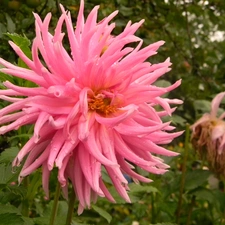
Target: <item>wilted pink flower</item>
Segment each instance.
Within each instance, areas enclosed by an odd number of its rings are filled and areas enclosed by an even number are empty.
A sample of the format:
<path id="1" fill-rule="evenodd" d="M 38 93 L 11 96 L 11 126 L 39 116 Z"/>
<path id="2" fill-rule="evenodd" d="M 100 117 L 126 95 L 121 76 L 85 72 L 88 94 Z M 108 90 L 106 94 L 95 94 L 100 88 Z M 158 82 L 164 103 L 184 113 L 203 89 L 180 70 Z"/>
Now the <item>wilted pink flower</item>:
<path id="1" fill-rule="evenodd" d="M 151 180 L 138 174 L 134 170 L 133 164 L 151 173 L 162 174 L 167 171 L 168 166 L 164 164 L 162 160 L 153 154 L 158 154 L 175 157 L 176 153 L 169 151 L 157 145 L 169 143 L 182 132 L 166 133 L 174 129 L 169 122 L 163 124 L 161 117 L 171 114 L 176 108 L 170 108 L 170 104 L 180 104 L 181 100 L 161 98 L 162 95 L 169 92 L 180 85 L 180 80 L 165 89 L 152 85 L 156 80 L 168 71 L 171 64 L 169 60 L 158 64 L 152 64 L 146 61 L 150 56 L 155 55 L 157 50 L 164 42 L 160 41 L 141 49 L 143 41 L 134 34 L 144 21 L 133 24 L 129 22 L 122 33 L 117 36 L 111 35 L 116 23 L 109 23 L 118 12 L 114 12 L 99 23 L 96 22 L 98 5 L 92 10 L 85 21 L 83 15 L 84 1 L 82 0 L 75 29 L 72 23 L 70 14 L 61 6 L 62 14 L 59 19 L 53 35 L 48 32 L 51 16 L 50 12 L 43 21 L 35 14 L 36 35 L 32 45 L 32 59 L 28 58 L 15 43 L 9 42 L 13 49 L 29 68 L 20 68 L 0 58 L 0 62 L 4 67 L 1 71 L 8 74 L 34 82 L 39 87 L 19 87 L 7 81 L 3 83 L 7 89 L 0 91 L 1 98 L 13 103 L 0 110 L 0 123 L 10 123 L 0 128 L 0 133 L 3 134 L 27 124 L 34 124 L 34 134 L 21 150 L 14 161 L 12 166 L 19 166 L 24 158 L 28 155 L 20 174 L 20 179 L 28 175 L 41 166 L 43 170 L 43 184 L 44 190 L 48 195 L 48 183 L 50 173 L 54 166 L 58 167 L 58 179 L 66 195 L 68 180 L 72 182 L 79 204 L 78 213 L 82 213 L 83 209 L 90 206 L 91 201 L 95 202 L 98 196 L 107 197 L 110 201 L 114 200 L 104 183 L 101 172 L 104 167 L 121 197 L 130 202 L 127 192 L 128 186 L 124 174 L 130 175 L 135 181 L 150 182 Z M 67 53 L 62 42 L 65 34 L 68 38 L 71 52 Z M 126 45 L 135 42 L 139 44 L 134 48 Z M 163 111 L 157 112 L 154 106 L 161 106 Z M 66 25 L 67 34 L 62 32 L 62 25 Z M 16 98 L 10 96 L 26 96 L 26 98 Z"/>
<path id="2" fill-rule="evenodd" d="M 191 127 L 192 131 L 192 142 L 194 146 L 202 158 L 206 159 L 208 161 L 210 169 L 216 173 L 217 175 L 221 175 L 225 176 L 225 168 L 224 164 L 225 158 L 225 121 L 223 120 L 225 117 L 225 112 L 218 116 L 218 112 L 219 106 L 221 102 L 225 95 L 225 92 L 221 92 L 220 94 L 216 95 L 211 104 L 211 112 L 205 114 L 195 123 Z"/>

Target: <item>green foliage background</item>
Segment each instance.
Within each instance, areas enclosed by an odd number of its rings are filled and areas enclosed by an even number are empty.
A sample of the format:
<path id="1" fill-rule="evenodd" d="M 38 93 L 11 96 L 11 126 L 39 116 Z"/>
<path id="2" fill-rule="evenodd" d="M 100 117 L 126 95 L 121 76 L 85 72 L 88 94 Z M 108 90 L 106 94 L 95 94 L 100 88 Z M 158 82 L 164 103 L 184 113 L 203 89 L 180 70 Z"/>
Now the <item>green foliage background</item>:
<path id="1" fill-rule="evenodd" d="M 99 20 L 118 8 L 119 13 L 115 19 L 117 26 L 115 34 L 121 32 L 129 20 L 135 22 L 145 18 L 145 23 L 136 34 L 144 40 L 144 46 L 159 40 L 165 40 L 165 44 L 160 50 L 158 55 L 150 59 L 153 63 L 165 60 L 169 56 L 173 64 L 172 69 L 158 84 L 163 86 L 182 78 L 182 84 L 179 88 L 171 93 L 169 97 L 182 99 L 185 103 L 178 108 L 172 119 L 173 123 L 177 126 L 179 130 L 186 129 L 186 134 L 174 142 L 169 148 L 180 153 L 180 156 L 173 159 L 165 159 L 171 167 L 170 171 L 162 176 L 144 174 L 155 181 L 149 185 L 131 185 L 130 194 L 133 204 L 125 204 L 117 195 L 118 204 L 113 205 L 101 198 L 91 210 L 87 210 L 79 217 L 74 212 L 73 224 L 96 224 L 131 225 L 136 221 L 141 225 L 159 224 L 164 225 L 182 224 L 187 225 L 221 225 L 225 224 L 225 204 L 224 185 L 223 181 L 215 178 L 211 172 L 206 169 L 207 163 L 199 160 L 189 141 L 189 130 L 185 123 L 191 124 L 204 113 L 210 111 L 210 101 L 217 93 L 224 91 L 225 55 L 225 43 L 224 39 L 225 25 L 225 0 L 142 0 L 85 0 L 85 13 L 88 14 L 95 4 L 100 4 Z M 0 136 L 0 224 L 37 225 L 49 224 L 49 219 L 51 212 L 56 184 L 56 175 L 51 177 L 50 187 L 51 191 L 50 200 L 45 199 L 41 186 L 41 170 L 37 172 L 28 178 L 19 186 L 15 184 L 19 171 L 11 172 L 11 162 L 21 147 L 29 137 L 30 127 L 25 127 L 16 132 L 11 132 L 8 136 Z M 29 45 L 34 36 L 34 20 L 32 12 L 37 12 L 43 19 L 48 12 L 52 12 L 52 30 L 60 14 L 58 4 L 61 3 L 70 11 L 75 22 L 79 6 L 79 0 L 0 0 L 0 57 L 12 62 L 22 64 L 7 43 L 10 38 L 19 43 L 22 49 L 29 54 Z M 66 201 L 61 197 L 60 198 L 56 224 L 63 225 L 65 220 L 68 206 Z M 11 79 L 17 84 L 23 81 L 0 74 L 0 80 Z M 5 102 L 0 102 L 0 107 L 4 107 Z M 20 35 L 7 35 L 7 33 L 16 33 Z M 22 84 L 28 86 L 32 84 Z M 112 193 L 116 194 L 112 188 Z"/>

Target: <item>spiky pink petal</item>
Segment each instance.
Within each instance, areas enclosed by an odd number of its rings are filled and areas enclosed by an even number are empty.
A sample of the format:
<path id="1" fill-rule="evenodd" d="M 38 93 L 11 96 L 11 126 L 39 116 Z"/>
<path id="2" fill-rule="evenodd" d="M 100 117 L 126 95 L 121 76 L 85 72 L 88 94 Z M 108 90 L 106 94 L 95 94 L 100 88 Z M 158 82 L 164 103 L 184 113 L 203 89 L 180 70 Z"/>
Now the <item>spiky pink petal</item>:
<path id="1" fill-rule="evenodd" d="M 8 81 L 4 82 L 6 89 L 0 91 L 0 98 L 12 103 L 0 110 L 0 133 L 2 134 L 27 124 L 34 124 L 34 130 L 33 135 L 20 151 L 13 162 L 13 166 L 19 166 L 22 162 L 26 158 L 20 174 L 19 181 L 41 166 L 43 172 L 42 181 L 44 191 L 48 197 L 49 176 L 54 167 L 58 167 L 58 180 L 62 186 L 63 194 L 67 199 L 69 182 L 72 183 L 76 196 L 79 201 L 78 214 L 82 213 L 85 208 L 90 208 L 92 202 L 96 202 L 98 196 L 105 197 L 110 201 L 115 202 L 103 180 L 102 171 L 104 167 L 116 190 L 123 199 L 130 203 L 128 194 L 129 186 L 124 174 L 128 175 L 136 182 L 151 182 L 151 179 L 142 176 L 137 173 L 131 163 L 151 173 L 164 174 L 169 168 L 157 155 L 173 156 L 177 154 L 157 145 L 170 143 L 174 138 L 182 134 L 182 132 L 170 133 L 175 128 L 168 122 L 162 122 L 162 116 L 171 115 L 177 107 L 171 107 L 171 104 L 182 104 L 181 100 L 164 98 L 164 94 L 168 93 L 178 87 L 182 81 L 176 82 L 168 87 L 158 87 L 154 85 L 155 81 L 169 71 L 171 63 L 169 58 L 162 63 L 154 64 L 148 61 L 149 57 L 156 54 L 159 47 L 163 45 L 165 41 L 159 41 L 146 47 L 142 48 L 143 42 L 135 33 L 145 20 L 133 24 L 129 21 L 123 31 L 117 36 L 111 34 L 117 24 L 111 22 L 118 12 L 114 12 L 98 23 L 97 19 L 99 6 L 94 7 L 85 21 L 84 16 L 84 0 L 81 0 L 76 26 L 72 22 L 71 15 L 60 5 L 62 12 L 52 35 L 49 31 L 51 16 L 49 12 L 43 21 L 38 14 L 34 13 L 35 21 L 35 36 L 31 49 L 32 59 L 28 58 L 17 45 L 12 42 L 10 44 L 19 57 L 28 67 L 22 68 L 0 58 L 1 72 L 33 82 L 34 87 L 24 87 L 13 84 Z M 66 51 L 63 43 L 65 35 L 71 51 Z M 215 130 L 216 138 L 221 131 Z"/>

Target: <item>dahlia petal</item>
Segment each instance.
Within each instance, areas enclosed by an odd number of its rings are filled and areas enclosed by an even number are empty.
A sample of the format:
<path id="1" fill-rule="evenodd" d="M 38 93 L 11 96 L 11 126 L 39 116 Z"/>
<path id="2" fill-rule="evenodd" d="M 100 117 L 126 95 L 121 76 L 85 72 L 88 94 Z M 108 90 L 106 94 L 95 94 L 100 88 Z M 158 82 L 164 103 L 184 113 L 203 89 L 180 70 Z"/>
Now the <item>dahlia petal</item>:
<path id="1" fill-rule="evenodd" d="M 149 138 L 149 140 L 150 140 L 156 144 L 168 144 L 175 138 L 183 134 L 183 131 L 179 131 L 181 132 L 170 133 L 162 132 L 156 132 L 151 134 L 147 136 L 145 136 L 145 138 Z"/>
<path id="2" fill-rule="evenodd" d="M 213 100 L 211 104 L 211 116 L 216 117 L 217 112 L 220 104 L 225 95 L 225 92 L 222 92 L 217 95 L 216 96 Z"/>
<path id="3" fill-rule="evenodd" d="M 97 140 L 99 140 L 99 142 L 103 150 L 103 154 L 110 160 L 118 164 L 116 157 L 116 156 L 113 143 L 112 138 L 110 138 L 110 134 L 113 138 L 113 134 L 107 130 L 104 126 L 101 126 L 97 135 Z M 118 167 L 114 167 L 113 170 L 114 176 L 118 178 L 121 182 L 122 183 L 126 184 L 128 183 L 121 171 L 122 170 Z"/>
<path id="4" fill-rule="evenodd" d="M 88 182 L 85 180 L 84 185 L 83 189 L 84 187 L 84 195 L 85 207 L 89 207 L 87 208 L 90 209 L 91 203 L 91 188 Z"/>
<path id="5" fill-rule="evenodd" d="M 115 126 L 120 123 L 124 120 L 128 118 L 130 116 L 136 111 L 138 107 L 135 105 L 129 105 L 120 109 L 124 113 L 122 113 L 117 116 L 113 117 L 103 117 L 96 113 L 95 115 L 95 119 L 101 124 L 109 126 Z"/>
<path id="6" fill-rule="evenodd" d="M 80 205 L 79 203 L 78 214 L 83 211 L 81 210 L 84 209 L 86 205 L 84 196 L 83 187 L 85 180 L 84 176 L 82 172 L 82 169 L 81 169 L 79 160 L 77 156 L 76 156 L 74 160 L 75 160 L 74 165 L 74 171 L 76 171 L 77 172 L 73 174 L 74 178 L 75 185 L 78 199 L 79 199 Z"/>
<path id="7" fill-rule="evenodd" d="M 93 190 L 99 194 L 99 195 L 104 196 L 104 195 L 99 186 L 99 181 L 100 171 L 99 169 L 99 173 L 95 173 L 96 170 L 95 169 L 96 165 L 100 169 L 101 164 L 94 159 L 87 151 L 86 153 L 84 146 L 80 144 L 79 147 L 78 154 L 82 170 L 86 179 Z"/>
<path id="8" fill-rule="evenodd" d="M 32 81 L 32 82 L 41 86 L 44 86 L 45 81 L 44 80 L 42 77 L 38 76 L 37 75 L 36 73 L 30 70 L 26 69 L 18 69 L 21 67 L 15 68 L 13 67 L 15 66 L 11 66 L 7 68 L 4 68 L 0 69 L 1 72 L 12 75 L 17 77 L 22 78 L 26 80 Z M 4 60 L 0 59 L 0 64 L 4 65 L 5 66 L 2 61 Z M 12 67 L 14 68 L 9 68 Z"/>
<path id="9" fill-rule="evenodd" d="M 29 106 L 37 108 L 50 114 L 68 114 L 70 111 L 72 107 L 72 101 L 74 100 L 68 99 L 58 99 L 47 97 L 37 96 L 32 98 L 34 99 L 32 100 L 36 100 L 31 102 L 31 101 L 27 103 L 27 106 Z M 1 114 L 1 109 L 0 112 Z"/>
<path id="10" fill-rule="evenodd" d="M 19 112 L 15 113 L 7 115 L 0 117 L 0 124 L 8 123 L 9 122 L 14 121 L 20 118 L 20 117 L 25 115 L 25 112 Z"/>
<path id="11" fill-rule="evenodd" d="M 131 169 L 128 164 L 123 157 L 119 156 L 117 156 L 117 158 L 122 170 L 128 175 L 134 179 L 136 179 L 143 182 L 147 183 L 152 182 L 152 180 L 148 178 L 142 176 L 136 173 L 132 170 Z"/>
<path id="12" fill-rule="evenodd" d="M 16 130 L 20 128 L 18 127 L 25 125 L 33 123 L 37 118 L 39 113 L 34 113 L 32 114 L 28 114 L 28 115 L 26 114 L 23 116 L 19 118 L 15 121 L 8 125 L 0 127 L 0 134 L 3 134 L 12 130 Z"/>
<path id="13" fill-rule="evenodd" d="M 224 119 L 225 117 L 225 112 L 223 112 L 219 117 L 219 119 Z"/>
<path id="14" fill-rule="evenodd" d="M 66 120 L 67 120 L 66 116 L 61 116 L 54 118 L 51 116 L 49 118 L 49 122 L 52 127 L 52 128 L 56 129 L 60 129 L 63 128 L 64 124 L 66 124 Z"/>
<path id="15" fill-rule="evenodd" d="M 129 137 L 123 136 L 124 140 L 126 140 L 126 142 L 143 151 L 148 151 L 152 153 L 168 156 L 176 156 L 180 154 L 178 153 L 167 150 L 166 149 L 155 144 L 151 141 L 147 139 L 133 137 Z"/>
<path id="16" fill-rule="evenodd" d="M 193 124 L 190 128 L 194 131 L 196 127 L 202 123 L 203 123 L 209 120 L 210 119 L 210 115 L 208 114 L 204 114 L 198 121 Z"/>
<path id="17" fill-rule="evenodd" d="M 63 134 L 62 130 L 58 130 L 53 137 L 51 143 L 51 147 L 48 159 L 48 169 L 51 170 L 52 170 L 54 166 L 55 160 L 63 144 L 64 144 L 65 138 L 63 135 Z"/>
<path id="18" fill-rule="evenodd" d="M 140 165 L 151 165 L 152 163 L 145 160 L 139 157 L 131 151 L 131 150 L 122 139 L 115 131 L 114 133 L 114 139 L 116 151 L 125 158 L 134 163 Z"/>
<path id="19" fill-rule="evenodd" d="M 9 90 L 0 90 L 0 95 L 16 96 L 22 96 L 22 94 L 13 90 L 7 89 Z"/>
<path id="20" fill-rule="evenodd" d="M 10 45 L 17 54 L 30 69 L 34 70 L 35 67 L 33 61 L 28 58 L 18 46 L 11 41 L 9 41 L 9 43 Z"/>
<path id="21" fill-rule="evenodd" d="M 53 39 L 54 43 L 58 41 L 62 42 L 62 29 L 63 23 L 65 19 L 65 15 L 63 15 L 65 14 L 61 15 L 58 21 L 56 26 L 54 35 Z"/>
<path id="22" fill-rule="evenodd" d="M 20 177 L 24 177 L 30 174 L 38 168 L 47 158 L 49 153 L 50 147 L 50 145 L 48 145 L 44 151 L 43 150 L 43 146 L 41 146 L 42 148 L 39 148 L 39 151 L 34 152 L 33 150 L 28 157 L 28 158 L 22 169 L 20 173 Z M 38 156 L 39 152 L 40 151 L 43 151 L 41 154 L 37 159 L 36 157 Z M 29 159 L 29 156 L 32 155 L 32 160 Z M 43 143 L 43 144 L 45 147 L 46 143 Z M 30 163 L 30 164 L 28 163 L 29 161 Z M 33 153 L 35 154 L 31 154 Z"/>
<path id="23" fill-rule="evenodd" d="M 0 117 L 1 117 L 9 113 L 22 109 L 26 103 L 30 101 L 30 99 L 26 98 L 28 99 L 24 99 L 21 101 L 16 102 L 8 106 L 5 106 L 7 107 L 1 109 L 0 112 Z"/>
<path id="24" fill-rule="evenodd" d="M 92 156 L 93 154 L 93 158 L 94 157 L 100 162 L 104 165 L 106 166 L 110 166 L 113 167 L 118 166 L 117 164 L 111 161 L 105 157 L 102 153 L 102 151 L 96 143 L 93 127 L 90 131 L 90 133 L 88 138 L 84 144 L 87 149 Z"/>
<path id="25" fill-rule="evenodd" d="M 162 116 L 171 115 L 176 108 L 171 108 L 170 104 L 182 104 L 180 100 L 163 98 L 162 95 L 171 91 L 180 85 L 180 80 L 168 87 L 164 88 L 152 85 L 157 79 L 170 70 L 170 59 L 158 64 L 152 64 L 146 60 L 151 56 L 157 54 L 158 48 L 165 43 L 160 41 L 143 48 L 143 41 L 134 34 L 145 20 L 133 24 L 130 20 L 123 31 L 118 35 L 111 35 L 116 24 L 111 22 L 118 12 L 114 12 L 98 23 L 97 19 L 99 6 L 94 7 L 85 21 L 84 16 L 84 0 L 81 0 L 75 29 L 70 14 L 60 5 L 62 13 L 52 35 L 50 31 L 51 12 L 43 20 L 34 12 L 36 37 L 34 38 L 31 50 L 32 59 L 28 58 L 19 46 L 10 42 L 13 49 L 29 68 L 21 68 L 0 58 L 1 71 L 34 83 L 38 87 L 21 87 L 6 81 L 4 84 L 7 90 L 0 90 L 0 98 L 12 104 L 0 110 L 0 134 L 16 129 L 27 124 L 34 124 L 34 130 L 33 135 L 23 147 L 13 162 L 13 166 L 18 166 L 26 156 L 26 159 L 20 174 L 19 181 L 41 166 L 43 173 L 42 180 L 43 188 L 47 197 L 50 173 L 54 166 L 58 167 L 58 179 L 65 197 L 68 197 L 68 186 L 70 181 L 79 202 L 78 214 L 82 213 L 85 208 L 91 208 L 91 202 L 96 202 L 99 196 L 108 198 L 111 202 L 115 201 L 102 180 L 102 170 L 104 166 L 116 190 L 125 201 L 130 202 L 127 192 L 129 190 L 128 183 L 124 176 L 124 172 L 132 177 L 135 181 L 150 182 L 151 180 L 140 175 L 133 170 L 135 168 L 129 162 L 151 173 L 162 174 L 166 172 L 169 167 L 159 158 L 152 154 L 158 154 L 172 156 L 176 154 L 161 147 L 157 144 L 167 144 L 183 132 L 167 133 L 175 128 L 162 120 Z M 220 138 L 219 152 L 223 151 L 223 137 L 216 127 L 214 137 Z M 69 41 L 69 52 L 63 45 L 64 39 Z M 216 107 L 223 97 L 219 96 L 215 102 Z M 126 46 L 137 42 L 136 47 Z M 161 105 L 162 111 L 154 110 Z"/>
<path id="26" fill-rule="evenodd" d="M 223 124 L 219 125 L 221 124 L 219 124 L 215 126 L 212 130 L 211 136 L 213 141 L 214 141 L 224 135 L 225 131 L 225 128 Z"/>
<path id="27" fill-rule="evenodd" d="M 17 98 L 9 97 L 4 95 L 0 95 L 0 99 L 10 102 L 17 102 L 23 100 L 23 98 Z"/>
<path id="28" fill-rule="evenodd" d="M 61 185 L 61 187 L 65 187 L 67 183 L 67 180 L 64 173 L 65 173 L 65 170 L 67 165 L 70 158 L 70 155 L 67 155 L 63 160 L 62 166 L 60 167 L 59 168 L 58 176 L 58 180 Z"/>
<path id="29" fill-rule="evenodd" d="M 129 126 L 129 125 L 124 124 L 120 124 L 114 128 L 117 132 L 124 135 L 135 136 L 139 136 L 152 133 L 159 130 L 164 129 L 171 123 L 169 122 L 165 122 L 167 123 L 160 124 L 153 126 L 146 127 L 142 126 L 138 126 L 138 124 L 135 124 L 135 130 L 133 124 Z"/>
<path id="30" fill-rule="evenodd" d="M 164 169 L 160 169 L 155 166 L 149 166 L 139 165 L 140 167 L 146 171 L 147 171 L 154 174 L 163 174 L 169 170 Z"/>
<path id="31" fill-rule="evenodd" d="M 89 134 L 89 132 L 92 126 L 94 125 L 95 121 L 94 117 L 93 115 L 89 113 L 86 119 L 84 116 L 81 116 L 79 121 L 78 124 L 78 131 L 79 135 L 78 136 L 79 140 L 84 141 L 88 138 Z"/>
<path id="32" fill-rule="evenodd" d="M 37 143 L 39 139 L 39 132 L 42 127 L 48 120 L 50 115 L 49 114 L 45 112 L 41 112 L 38 117 L 35 124 L 34 131 L 34 142 Z"/>
<path id="33" fill-rule="evenodd" d="M 61 5 L 61 9 L 63 13 L 65 16 L 65 21 L 68 34 L 69 41 L 71 49 L 71 54 L 74 61 L 77 62 L 77 65 L 81 65 L 83 64 L 80 57 L 78 56 L 82 56 L 78 42 L 80 39 L 81 34 L 79 30 L 83 29 L 81 23 L 84 23 L 83 15 L 81 15 L 81 14 L 83 10 L 82 2 L 81 0 L 79 13 L 76 26 L 75 33 L 74 32 L 73 25 L 71 19 L 69 15 L 66 15 L 66 13 L 63 7 Z M 79 67 L 78 69 L 80 69 Z"/>
<path id="34" fill-rule="evenodd" d="M 56 159 L 55 160 L 56 166 L 60 169 L 62 167 L 63 161 L 66 156 L 72 152 L 78 143 L 78 138 L 76 142 L 72 142 L 69 140 L 65 141 L 65 142 L 60 151 Z"/>
<path id="35" fill-rule="evenodd" d="M 138 79 L 137 79 L 136 83 L 137 82 L 140 84 L 144 84 L 144 85 L 148 84 L 152 84 L 153 83 L 160 77 L 166 73 L 169 72 L 170 69 L 168 67 L 164 67 L 153 71 L 154 72 L 149 73 L 144 76 L 142 76 Z"/>
<path id="36" fill-rule="evenodd" d="M 62 194 L 64 198 L 68 201 L 68 185 L 66 182 L 66 185 L 62 187 L 61 186 L 62 192 Z"/>
<path id="37" fill-rule="evenodd" d="M 109 176 L 111 179 L 115 187 L 115 188 L 119 194 L 126 202 L 131 203 L 131 201 L 129 197 L 125 188 L 124 184 L 123 184 L 115 177 L 113 173 L 113 169 L 108 167 L 106 167 L 107 172 L 109 175 Z"/>
<path id="38" fill-rule="evenodd" d="M 28 96 L 45 95 L 47 95 L 48 94 L 45 88 L 41 87 L 33 88 L 20 87 L 15 85 L 8 81 L 4 82 L 3 81 L 4 86 L 15 91 L 16 92 L 22 94 L 20 95 Z"/>
<path id="39" fill-rule="evenodd" d="M 46 160 L 42 165 L 42 174 L 43 172 L 42 179 L 42 183 L 43 189 L 47 198 L 49 199 L 49 184 L 50 170 L 48 168 Z"/>
<path id="40" fill-rule="evenodd" d="M 99 185 L 100 183 L 100 187 L 104 194 L 106 198 L 110 201 L 114 203 L 116 203 L 115 199 L 114 199 L 106 187 L 104 183 L 100 177 Z"/>
<path id="41" fill-rule="evenodd" d="M 31 137 L 21 150 L 19 152 L 14 160 L 12 164 L 13 167 L 18 166 L 19 166 L 25 155 L 27 155 L 31 150 L 31 149 L 35 147 L 34 137 Z"/>

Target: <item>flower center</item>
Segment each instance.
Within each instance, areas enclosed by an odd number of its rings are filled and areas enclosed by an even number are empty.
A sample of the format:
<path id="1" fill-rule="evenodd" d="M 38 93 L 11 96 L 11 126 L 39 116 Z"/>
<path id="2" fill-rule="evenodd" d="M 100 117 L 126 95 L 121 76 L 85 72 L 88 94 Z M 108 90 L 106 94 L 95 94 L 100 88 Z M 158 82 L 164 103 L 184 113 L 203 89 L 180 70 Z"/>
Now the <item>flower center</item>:
<path id="1" fill-rule="evenodd" d="M 103 97 L 95 96 L 93 98 L 89 100 L 88 105 L 89 110 L 94 111 L 95 111 L 100 114 L 107 115 L 108 115 L 117 111 L 117 107 L 115 105 L 111 105 L 111 99 L 107 97 Z"/>

